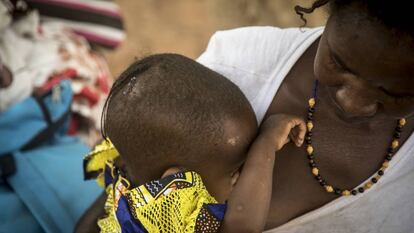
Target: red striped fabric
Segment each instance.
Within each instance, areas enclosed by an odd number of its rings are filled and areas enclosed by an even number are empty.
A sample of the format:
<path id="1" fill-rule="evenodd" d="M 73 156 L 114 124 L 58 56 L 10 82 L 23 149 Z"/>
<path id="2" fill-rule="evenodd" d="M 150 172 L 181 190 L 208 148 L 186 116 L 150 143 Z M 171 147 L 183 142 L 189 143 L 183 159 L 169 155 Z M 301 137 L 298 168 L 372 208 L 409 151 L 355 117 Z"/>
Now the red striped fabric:
<path id="1" fill-rule="evenodd" d="M 47 4 L 57 5 L 62 6 L 73 9 L 84 10 L 101 14 L 104 14 L 113 17 L 121 19 L 121 15 L 120 15 L 118 10 L 116 9 L 112 10 L 99 7 L 90 2 L 86 1 L 83 3 L 76 2 L 69 0 L 29 0 L 28 2 L 40 3 Z"/>

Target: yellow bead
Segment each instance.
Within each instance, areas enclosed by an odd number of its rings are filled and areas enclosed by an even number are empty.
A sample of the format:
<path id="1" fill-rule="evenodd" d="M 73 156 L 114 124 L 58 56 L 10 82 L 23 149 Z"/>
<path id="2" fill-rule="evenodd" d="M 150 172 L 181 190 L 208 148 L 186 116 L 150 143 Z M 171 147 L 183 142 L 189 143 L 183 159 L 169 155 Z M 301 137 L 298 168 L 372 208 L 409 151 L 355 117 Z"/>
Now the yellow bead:
<path id="1" fill-rule="evenodd" d="M 313 129 L 313 125 L 312 121 L 308 121 L 307 123 L 307 127 L 308 131 L 311 131 Z"/>
<path id="2" fill-rule="evenodd" d="M 368 182 L 364 185 L 365 189 L 367 189 L 371 188 L 373 184 L 370 182 Z"/>
<path id="3" fill-rule="evenodd" d="M 313 168 L 312 171 L 313 175 L 316 176 L 319 174 L 319 170 L 317 168 Z"/>
<path id="4" fill-rule="evenodd" d="M 313 148 L 311 145 L 308 145 L 307 148 L 307 152 L 309 155 L 313 154 L 314 149 Z"/>
<path id="5" fill-rule="evenodd" d="M 346 190 L 345 189 L 342 193 L 343 196 L 349 196 L 351 194 L 350 191 Z"/>
<path id="6" fill-rule="evenodd" d="M 402 126 L 404 126 L 406 123 L 406 119 L 405 118 L 401 118 L 399 121 L 399 125 Z"/>
<path id="7" fill-rule="evenodd" d="M 308 103 L 309 101 L 309 106 L 312 107 L 314 107 L 316 102 L 315 103 L 315 99 L 313 98 L 309 99 Z"/>
<path id="8" fill-rule="evenodd" d="M 383 168 L 388 168 L 389 164 L 388 160 L 387 162 L 386 160 L 382 165 Z"/>
<path id="9" fill-rule="evenodd" d="M 399 145 L 399 144 L 398 140 L 394 139 L 392 142 L 391 148 L 392 147 L 394 149 L 398 147 Z"/>
<path id="10" fill-rule="evenodd" d="M 326 186 L 325 187 L 326 191 L 330 193 L 332 193 L 334 190 L 332 186 L 328 185 Z"/>

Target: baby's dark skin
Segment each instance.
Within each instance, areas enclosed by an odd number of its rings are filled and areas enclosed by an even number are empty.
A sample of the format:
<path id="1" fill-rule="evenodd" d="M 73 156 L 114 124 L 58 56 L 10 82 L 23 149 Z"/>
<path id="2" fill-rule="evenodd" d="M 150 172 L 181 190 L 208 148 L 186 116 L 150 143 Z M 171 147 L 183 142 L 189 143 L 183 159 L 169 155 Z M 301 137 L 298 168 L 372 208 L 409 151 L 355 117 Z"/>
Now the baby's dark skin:
<path id="1" fill-rule="evenodd" d="M 232 148 L 228 148 L 229 152 L 235 152 L 230 155 L 233 159 L 225 158 L 223 164 L 229 168 L 225 169 L 210 169 L 210 172 L 203 171 L 199 171 L 208 190 L 218 201 L 222 203 L 227 200 L 227 210 L 219 232 L 261 232 L 264 230 L 272 194 L 273 172 L 276 152 L 280 150 L 283 146 L 291 141 L 299 148 L 303 143 L 306 128 L 304 123 L 300 118 L 282 114 L 270 116 L 261 126 L 259 134 L 245 156 L 236 155 L 238 150 L 242 150 L 250 144 L 247 140 L 251 141 L 254 134 L 255 122 L 251 121 L 242 128 L 238 127 L 225 130 L 232 139 L 231 134 L 236 132 L 245 134 L 244 141 L 242 136 L 238 137 L 239 145 L 231 143 Z M 107 197 L 103 193 L 87 211 L 78 223 L 75 232 L 100 232 L 96 224 L 99 217 L 104 216 L 103 206 Z M 172 166 L 164 172 L 163 177 L 181 171 L 182 168 Z M 219 170 L 224 170 L 232 171 L 237 163 L 236 172 L 228 172 L 228 176 L 217 179 L 217 174 L 221 174 Z M 122 160 L 117 160 L 118 166 L 122 166 Z"/>
<path id="2" fill-rule="evenodd" d="M 228 205 L 224 220 L 221 225 L 220 232 L 262 232 L 265 226 L 271 198 L 272 194 L 273 174 L 276 153 L 291 140 L 298 147 L 302 146 L 306 129 L 304 122 L 299 118 L 282 114 L 269 116 L 261 126 L 259 135 L 251 146 L 239 177 L 228 199 Z"/>

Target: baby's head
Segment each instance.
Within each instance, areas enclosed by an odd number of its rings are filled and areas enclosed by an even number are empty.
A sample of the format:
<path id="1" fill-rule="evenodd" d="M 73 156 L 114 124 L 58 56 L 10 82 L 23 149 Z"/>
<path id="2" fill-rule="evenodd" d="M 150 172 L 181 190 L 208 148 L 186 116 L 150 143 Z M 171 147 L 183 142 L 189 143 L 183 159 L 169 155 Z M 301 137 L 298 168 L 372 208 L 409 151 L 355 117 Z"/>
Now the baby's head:
<path id="1" fill-rule="evenodd" d="M 221 75 L 184 56 L 173 54 L 161 54 L 150 56 L 135 62 L 125 71 L 121 75 L 112 88 L 106 103 L 103 116 L 103 135 L 109 137 L 119 152 L 125 167 L 127 177 L 131 182 L 135 186 L 161 178 L 165 172 L 172 171 L 178 169 L 193 170 L 200 174 L 209 192 L 219 201 L 225 200 L 237 178 L 239 169 L 242 165 L 246 157 L 248 148 L 257 133 L 257 125 L 254 113 L 248 101 L 239 88 Z"/>

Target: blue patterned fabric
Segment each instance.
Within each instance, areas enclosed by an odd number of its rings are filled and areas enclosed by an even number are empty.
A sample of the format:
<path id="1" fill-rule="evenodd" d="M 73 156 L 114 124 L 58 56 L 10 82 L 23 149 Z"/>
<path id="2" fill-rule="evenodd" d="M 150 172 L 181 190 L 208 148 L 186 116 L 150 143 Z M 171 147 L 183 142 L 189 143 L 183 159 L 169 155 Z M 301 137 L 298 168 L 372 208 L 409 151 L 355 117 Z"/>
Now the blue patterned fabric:
<path id="1" fill-rule="evenodd" d="M 134 218 L 130 212 L 128 206 L 128 202 L 126 198 L 122 196 L 118 203 L 118 208 L 116 212 L 116 215 L 122 230 L 122 233 L 147 233 L 147 232 L 139 221 Z"/>

